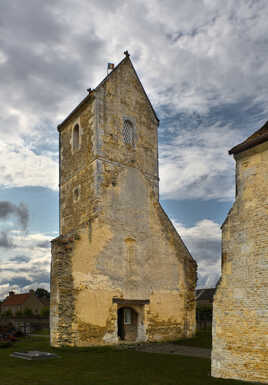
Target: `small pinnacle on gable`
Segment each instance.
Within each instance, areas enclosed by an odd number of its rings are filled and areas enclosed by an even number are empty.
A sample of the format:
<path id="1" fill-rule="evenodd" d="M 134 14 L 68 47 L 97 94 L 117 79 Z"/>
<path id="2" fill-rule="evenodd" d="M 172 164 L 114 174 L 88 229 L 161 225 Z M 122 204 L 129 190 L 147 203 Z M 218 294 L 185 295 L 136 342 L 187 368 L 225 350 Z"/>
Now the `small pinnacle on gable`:
<path id="1" fill-rule="evenodd" d="M 128 50 L 124 51 L 124 55 L 127 57 L 131 56 L 130 55 L 128 51 L 126 51 Z"/>
<path id="2" fill-rule="evenodd" d="M 91 92 L 91 88 L 88 88 L 87 91 L 89 94 Z"/>

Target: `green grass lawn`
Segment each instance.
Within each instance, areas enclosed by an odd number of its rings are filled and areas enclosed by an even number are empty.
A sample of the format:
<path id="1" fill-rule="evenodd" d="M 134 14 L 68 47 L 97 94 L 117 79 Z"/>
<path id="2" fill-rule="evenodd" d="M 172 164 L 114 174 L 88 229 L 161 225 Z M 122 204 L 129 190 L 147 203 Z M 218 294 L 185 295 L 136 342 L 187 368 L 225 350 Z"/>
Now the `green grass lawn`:
<path id="1" fill-rule="evenodd" d="M 192 338 L 182 339 L 173 342 L 176 344 L 187 346 L 199 347 L 204 348 L 211 349 L 212 347 L 212 337 L 211 330 L 206 330 L 202 331 L 199 331 L 196 335 L 196 336 Z"/>
<path id="2" fill-rule="evenodd" d="M 110 347 L 88 348 L 72 348 L 54 349 L 49 346 L 48 339 L 33 337 L 18 342 L 10 348 L 0 349 L 0 385 L 97 385 L 101 384 L 110 385 L 197 385 L 223 384 L 230 385 L 249 384 L 241 381 L 214 379 L 210 375 L 210 360 L 172 355 L 142 353 L 132 350 L 120 350 Z M 31 361 L 9 357 L 10 353 L 14 351 L 26 351 L 28 350 L 37 350 L 53 352 L 59 355 L 58 359 Z"/>
<path id="3" fill-rule="evenodd" d="M 43 329 L 42 329 L 35 332 L 32 334 L 42 335 L 49 336 L 50 332 L 51 331 L 47 328 Z"/>

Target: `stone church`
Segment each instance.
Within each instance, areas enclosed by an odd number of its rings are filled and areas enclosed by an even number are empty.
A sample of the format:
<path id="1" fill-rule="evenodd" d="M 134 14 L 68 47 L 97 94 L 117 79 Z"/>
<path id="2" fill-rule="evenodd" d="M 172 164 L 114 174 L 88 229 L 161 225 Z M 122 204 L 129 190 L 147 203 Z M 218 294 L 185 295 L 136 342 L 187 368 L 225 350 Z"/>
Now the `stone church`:
<path id="1" fill-rule="evenodd" d="M 122 341 L 158 341 L 193 335 L 195 331 L 195 304 L 196 264 L 186 247 L 159 203 L 158 144 L 157 132 L 159 121 L 126 51 L 124 59 L 113 69 L 95 89 L 89 89 L 88 94 L 58 127 L 60 148 L 60 236 L 52 241 L 51 282 L 51 345 L 56 346 L 64 345 L 81 346 L 118 343 Z"/>
<path id="2" fill-rule="evenodd" d="M 234 157 L 236 161 L 236 199 L 222 227 L 222 276 L 217 288 L 213 308 L 213 339 L 212 362 L 212 376 L 217 377 L 238 379 L 248 381 L 268 383 L 268 122 L 246 140 L 229 151 Z"/>

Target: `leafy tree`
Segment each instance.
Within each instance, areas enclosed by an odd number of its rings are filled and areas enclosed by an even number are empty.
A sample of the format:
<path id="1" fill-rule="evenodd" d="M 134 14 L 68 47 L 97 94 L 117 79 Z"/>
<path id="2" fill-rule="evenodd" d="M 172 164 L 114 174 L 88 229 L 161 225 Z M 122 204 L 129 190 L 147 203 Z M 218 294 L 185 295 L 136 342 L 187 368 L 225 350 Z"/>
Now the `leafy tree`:
<path id="1" fill-rule="evenodd" d="M 50 298 L 50 294 L 46 289 L 42 288 L 37 288 L 35 292 L 35 295 L 40 298 L 43 297 Z"/>
<path id="2" fill-rule="evenodd" d="M 50 314 L 49 310 L 49 307 L 44 307 L 41 311 L 40 313 L 41 317 L 49 317 L 49 312 Z"/>
<path id="3" fill-rule="evenodd" d="M 3 312 L 3 316 L 7 318 L 10 317 L 12 317 L 12 313 L 11 310 L 6 310 L 8 311 Z"/>

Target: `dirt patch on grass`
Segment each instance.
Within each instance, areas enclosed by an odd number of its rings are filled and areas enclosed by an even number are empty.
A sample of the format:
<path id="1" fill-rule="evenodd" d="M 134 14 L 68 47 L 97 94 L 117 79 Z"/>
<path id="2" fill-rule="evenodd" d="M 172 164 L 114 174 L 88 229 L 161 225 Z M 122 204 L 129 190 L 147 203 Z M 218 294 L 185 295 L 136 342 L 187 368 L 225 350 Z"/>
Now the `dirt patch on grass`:
<path id="1" fill-rule="evenodd" d="M 210 359 L 211 355 L 211 350 L 203 348 L 188 346 L 179 345 L 171 343 L 146 343 L 148 344 L 126 345 L 126 344 L 117 346 L 120 349 L 132 349 L 138 351 L 150 353 L 171 354 L 187 356 L 203 358 L 207 358 Z"/>

